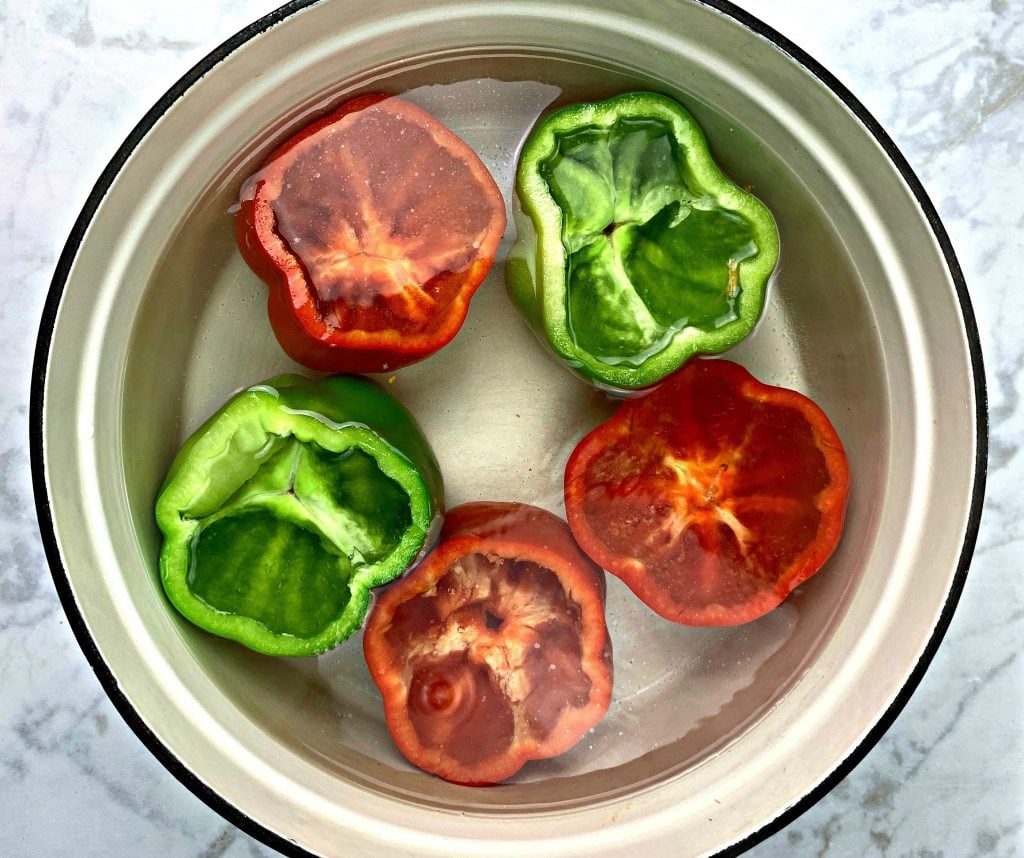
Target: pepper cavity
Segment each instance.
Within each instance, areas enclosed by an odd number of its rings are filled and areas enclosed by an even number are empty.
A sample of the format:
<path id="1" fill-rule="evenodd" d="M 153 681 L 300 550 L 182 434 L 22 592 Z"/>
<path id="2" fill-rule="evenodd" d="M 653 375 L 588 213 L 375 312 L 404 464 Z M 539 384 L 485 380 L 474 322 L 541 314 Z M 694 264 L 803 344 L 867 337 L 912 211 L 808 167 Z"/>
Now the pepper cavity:
<path id="1" fill-rule="evenodd" d="M 614 416 L 582 439 L 566 464 L 565 501 L 569 523 L 582 549 L 605 569 L 621 578 L 648 606 L 667 619 L 689 625 L 729 625 L 752 621 L 778 606 L 795 587 L 817 572 L 834 550 L 840 537 L 849 485 L 849 468 L 842 445 L 826 415 L 814 402 L 795 391 L 762 384 L 740 366 L 724 360 L 695 359 L 644 398 L 626 401 Z"/>
<path id="2" fill-rule="evenodd" d="M 481 705 L 486 702 L 496 715 L 498 708 L 511 713 L 517 729 L 543 736 L 554 725 L 565 706 L 585 706 L 591 684 L 582 668 L 579 642 L 580 610 L 551 571 L 532 563 L 476 553 L 458 559 L 432 589 L 404 604 L 385 633 L 388 642 L 404 660 L 413 690 L 420 685 L 419 674 L 439 670 L 450 679 L 457 664 L 460 678 L 443 682 L 444 689 L 479 690 Z M 468 717 L 477 717 L 477 706 L 452 706 L 466 696 L 452 692 L 441 695 L 448 705 L 426 709 L 448 722 L 452 732 L 459 733 Z M 416 695 L 410 692 L 410 715 L 421 710 Z M 412 629 L 402 624 L 407 611 L 415 618 Z M 432 686 L 435 700 L 440 691 Z"/>
<path id="3" fill-rule="evenodd" d="M 441 477 L 431 450 L 407 410 L 367 378 L 335 376 L 313 381 L 296 376 L 281 376 L 238 393 L 188 440 L 176 457 L 157 501 L 156 519 L 165 536 L 161 559 L 161 580 L 172 603 L 186 618 L 212 633 L 232 638 L 258 651 L 278 655 L 313 655 L 337 645 L 359 627 L 367 608 L 370 588 L 390 580 L 405 570 L 434 535 L 434 520 L 441 506 Z"/>
<path id="4" fill-rule="evenodd" d="M 464 783 L 496 782 L 514 773 L 528 759 L 551 756 L 566 749 L 604 714 L 610 694 L 610 648 L 604 623 L 602 573 L 582 556 L 569 537 L 564 522 L 539 509 L 511 504 L 468 504 L 449 512 L 441 544 L 412 574 L 385 592 L 372 613 L 363 642 L 373 678 L 383 692 L 390 730 L 400 748 L 412 762 L 447 779 Z M 463 528 L 467 519 L 482 508 L 494 512 L 481 526 Z M 507 521 L 510 508 L 521 514 L 521 521 Z M 552 531 L 562 538 L 556 542 L 546 538 Z"/>
<path id="5" fill-rule="evenodd" d="M 243 188 L 235 226 L 239 249 L 252 270 L 269 285 L 268 311 L 274 332 L 287 354 L 312 370 L 376 373 L 405 366 L 436 352 L 454 337 L 465 318 L 471 298 L 491 266 L 505 226 L 505 206 L 496 184 L 475 152 L 446 127 L 414 104 L 379 93 L 349 99 L 330 115 L 306 127 L 279 147 Z"/>
<path id="6" fill-rule="evenodd" d="M 767 282 L 778 260 L 778 235 L 772 216 L 758 200 L 738 188 L 716 167 L 696 120 L 678 103 L 654 92 L 631 92 L 597 103 L 568 105 L 541 120 L 523 147 L 517 170 L 516 193 L 523 215 L 517 218 L 518 237 L 505 266 L 508 293 L 536 332 L 569 367 L 601 387 L 630 391 L 650 386 L 678 368 L 693 354 L 724 352 L 748 335 L 762 312 Z"/>

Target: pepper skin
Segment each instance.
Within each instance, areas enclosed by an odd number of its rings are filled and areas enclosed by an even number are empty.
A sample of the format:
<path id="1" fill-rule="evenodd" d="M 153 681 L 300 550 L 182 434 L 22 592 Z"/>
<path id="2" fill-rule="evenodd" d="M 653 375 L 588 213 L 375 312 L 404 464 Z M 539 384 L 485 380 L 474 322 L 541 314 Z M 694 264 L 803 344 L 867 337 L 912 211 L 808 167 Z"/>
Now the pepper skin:
<path id="1" fill-rule="evenodd" d="M 459 332 L 473 295 L 489 272 L 506 224 L 504 200 L 478 155 L 449 129 L 412 103 L 382 94 L 367 94 L 348 100 L 330 115 L 302 129 L 271 154 L 261 169 L 243 185 L 236 221 L 236 239 L 244 260 L 269 287 L 268 314 L 275 336 L 289 357 L 310 369 L 327 372 L 379 372 L 395 370 L 425 358 L 448 343 Z"/>
<path id="2" fill-rule="evenodd" d="M 794 589 L 817 572 L 835 550 L 842 532 L 851 475 L 843 445 L 823 410 L 800 392 L 761 383 L 739 365 L 725 360 L 694 359 L 646 396 L 623 401 L 615 415 L 579 441 L 564 470 L 567 519 L 578 544 L 591 559 L 625 582 L 641 600 L 660 615 L 679 624 L 704 626 L 733 625 L 753 621 L 778 606 Z"/>
<path id="3" fill-rule="evenodd" d="M 517 238 L 505 268 L 508 294 L 535 331 L 572 370 L 603 388 L 625 391 L 652 386 L 697 353 L 720 353 L 734 346 L 750 333 L 762 313 L 768 281 L 779 258 L 779 238 L 772 215 L 760 201 L 736 187 L 714 163 L 701 129 L 686 109 L 670 98 L 650 92 L 629 92 L 599 103 L 570 105 L 541 120 L 526 141 L 516 170 Z"/>
<path id="4" fill-rule="evenodd" d="M 433 453 L 409 412 L 374 382 L 357 376 L 331 376 L 317 381 L 285 374 L 239 392 L 188 439 L 174 460 L 156 503 L 156 522 L 165 536 L 159 564 L 164 589 L 175 608 L 199 627 L 270 655 L 314 655 L 336 646 L 358 628 L 368 609 L 369 589 L 396 578 L 429 547 L 443 508 L 442 480 Z"/>
<path id="5" fill-rule="evenodd" d="M 604 619 L 605 584 L 603 572 L 580 552 L 563 520 L 537 507 L 515 503 L 477 502 L 459 506 L 447 512 L 439 546 L 409 575 L 385 590 L 376 602 L 364 634 L 364 651 L 370 672 L 383 697 L 388 728 L 399 750 L 414 764 L 449 781 L 469 785 L 493 784 L 512 776 L 529 760 L 548 758 L 568 750 L 607 712 L 612 690 L 611 644 Z"/>

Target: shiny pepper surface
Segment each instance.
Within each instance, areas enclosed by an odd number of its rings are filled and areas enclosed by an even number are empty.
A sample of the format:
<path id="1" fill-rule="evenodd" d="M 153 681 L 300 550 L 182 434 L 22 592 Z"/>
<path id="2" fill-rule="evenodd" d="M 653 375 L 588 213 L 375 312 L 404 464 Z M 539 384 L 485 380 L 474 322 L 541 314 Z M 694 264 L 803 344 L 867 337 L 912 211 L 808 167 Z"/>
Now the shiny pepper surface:
<path id="1" fill-rule="evenodd" d="M 165 592 L 179 612 L 201 628 L 271 655 L 312 655 L 336 646 L 358 628 L 368 610 L 369 590 L 400 575 L 429 544 L 443 509 L 441 477 L 433 453 L 409 413 L 375 383 L 357 376 L 334 376 L 315 381 L 287 374 L 241 391 L 187 439 L 174 461 L 156 503 L 156 520 L 165 537 L 159 565 Z"/>
<path id="2" fill-rule="evenodd" d="M 451 782 L 472 785 L 494 784 L 514 775 L 527 761 L 552 757 L 569 749 L 604 716 L 610 702 L 612 685 L 611 643 L 604 618 L 605 584 L 603 572 L 580 552 L 563 520 L 540 508 L 518 503 L 473 502 L 448 510 L 439 544 L 412 573 L 385 590 L 370 615 L 363 640 L 368 669 L 382 694 L 389 731 L 400 751 L 414 764 Z"/>
<path id="3" fill-rule="evenodd" d="M 527 139 L 519 161 L 516 182 L 518 239 L 510 254 L 506 272 L 509 295 L 538 334 L 571 369 L 602 387 L 628 390 L 651 386 L 698 353 L 720 353 L 739 343 L 752 330 L 763 309 L 767 284 L 778 260 L 779 242 L 774 220 L 762 202 L 732 184 L 712 159 L 704 135 L 691 115 L 676 101 L 652 92 L 630 92 L 599 103 L 569 105 L 542 120 Z"/>

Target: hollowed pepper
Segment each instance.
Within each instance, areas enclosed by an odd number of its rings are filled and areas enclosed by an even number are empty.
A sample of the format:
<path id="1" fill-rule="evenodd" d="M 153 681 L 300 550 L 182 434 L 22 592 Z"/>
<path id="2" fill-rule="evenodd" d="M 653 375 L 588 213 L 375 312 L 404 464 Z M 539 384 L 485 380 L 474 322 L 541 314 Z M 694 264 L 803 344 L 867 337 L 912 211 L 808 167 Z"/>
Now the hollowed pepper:
<path id="1" fill-rule="evenodd" d="M 370 588 L 395 579 L 425 551 L 438 528 L 443 507 L 441 477 L 433 452 L 408 411 L 376 384 L 359 376 L 331 376 L 317 381 L 286 374 L 246 389 L 232 398 L 187 440 L 172 464 L 156 504 L 156 520 L 165 537 L 160 559 L 162 585 L 176 609 L 198 626 L 267 654 L 295 656 L 317 654 L 341 643 L 361 624 L 368 607 Z"/>
<path id="2" fill-rule="evenodd" d="M 250 267 L 269 286 L 268 313 L 274 333 L 289 356 L 310 369 L 329 372 L 377 372 L 395 370 L 427 357 L 451 341 L 466 317 L 470 300 L 487 275 L 505 229 L 505 206 L 497 185 L 474 150 L 429 114 L 403 99 L 369 93 L 349 100 L 328 116 L 305 127 L 279 147 L 243 186 L 236 222 L 237 245 Z"/>
<path id="3" fill-rule="evenodd" d="M 603 571 L 581 553 L 565 522 L 543 509 L 520 503 L 472 502 L 447 511 L 440 543 L 410 575 L 386 589 L 377 601 L 366 626 L 363 643 L 368 668 L 383 697 L 388 728 L 398 748 L 412 763 L 449 781 L 471 785 L 495 784 L 515 774 L 527 761 L 551 758 L 573 747 L 605 714 L 612 695 L 612 652 L 604 615 L 605 583 Z"/>
<path id="4" fill-rule="evenodd" d="M 735 186 L 719 169 L 694 118 L 675 100 L 650 92 L 629 92 L 602 102 L 570 105 L 541 120 L 526 141 L 519 160 L 516 181 L 518 237 L 507 262 L 506 279 L 511 298 L 541 338 L 577 373 L 603 387 L 628 390 L 650 386 L 679 367 L 695 353 L 722 353 L 748 335 L 762 313 L 767 284 L 779 257 L 778 233 L 770 212 L 759 200 Z"/>

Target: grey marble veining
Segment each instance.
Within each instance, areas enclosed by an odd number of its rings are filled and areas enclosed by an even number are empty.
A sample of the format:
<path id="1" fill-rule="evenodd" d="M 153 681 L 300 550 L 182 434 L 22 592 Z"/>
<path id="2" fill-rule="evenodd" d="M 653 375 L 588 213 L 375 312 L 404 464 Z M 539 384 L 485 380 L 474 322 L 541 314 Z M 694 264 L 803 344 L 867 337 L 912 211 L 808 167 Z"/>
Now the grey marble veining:
<path id="1" fill-rule="evenodd" d="M 791 38 L 832 70 L 885 126 L 919 174 L 944 220 L 967 276 L 984 343 L 991 405 L 991 453 L 988 497 L 976 556 L 959 611 L 929 673 L 896 724 L 853 774 L 811 811 L 749 853 L 755 856 L 1009 856 L 1024 852 L 1024 667 L 1024 582 L 1019 572 L 1024 543 L 1024 406 L 1024 294 L 1019 275 L 1024 249 L 1024 0 L 744 0 L 739 4 Z M 18 856 L 50 855 L 234 856 L 271 854 L 204 806 L 156 762 L 114 711 L 67 627 L 37 537 L 27 459 L 27 405 L 32 348 L 45 294 L 61 246 L 96 177 L 133 125 L 174 80 L 216 44 L 275 5 L 269 0 L 183 0 L 166 6 L 101 0 L 50 0 L 19 4 L 0 1 L 0 188 L 0 248 L 5 262 L 0 327 L 0 661 L 0 854 Z"/>

